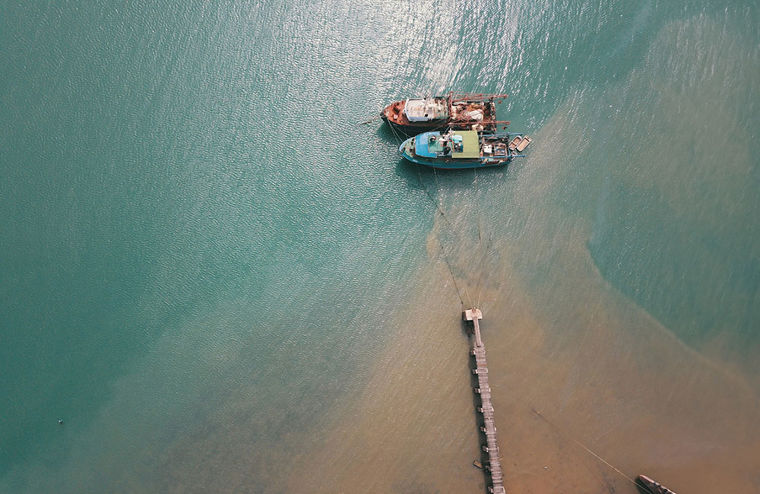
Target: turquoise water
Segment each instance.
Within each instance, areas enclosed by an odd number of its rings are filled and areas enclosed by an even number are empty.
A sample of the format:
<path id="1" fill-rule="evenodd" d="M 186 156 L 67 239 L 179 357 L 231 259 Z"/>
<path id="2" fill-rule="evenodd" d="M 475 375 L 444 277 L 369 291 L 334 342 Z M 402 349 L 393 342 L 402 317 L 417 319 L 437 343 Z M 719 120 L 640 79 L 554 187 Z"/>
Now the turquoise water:
<path id="1" fill-rule="evenodd" d="M 0 275 L 0 492 L 218 491 L 284 492 L 289 473 L 281 466 L 296 450 L 319 447 L 349 395 L 366 389 L 376 359 L 395 337 L 394 320 L 419 293 L 434 292 L 451 280 L 420 277 L 422 271 L 442 258 L 429 252 L 428 237 L 437 215 L 429 193 L 459 229 L 443 231 L 440 242 L 472 304 L 483 285 L 503 287 L 518 279 L 545 322 L 567 318 L 567 302 L 549 286 L 575 273 L 575 261 L 559 238 L 572 234 L 571 245 L 587 250 L 603 280 L 691 348 L 736 371 L 749 385 L 749 403 L 757 403 L 760 296 L 759 182 L 760 10 L 754 2 L 575 2 L 388 3 L 366 2 L 159 2 L 119 5 L 94 0 L 73 5 L 5 3 L 0 21 L 0 182 Z M 499 114 L 536 138 L 528 159 L 507 169 L 479 174 L 430 174 L 398 160 L 395 136 L 376 122 L 360 125 L 393 98 L 451 90 L 510 93 Z M 492 274 L 507 256 L 514 265 L 514 280 L 472 273 L 463 247 L 480 236 L 492 245 L 484 262 Z M 498 299 L 485 295 L 482 302 L 495 310 Z"/>

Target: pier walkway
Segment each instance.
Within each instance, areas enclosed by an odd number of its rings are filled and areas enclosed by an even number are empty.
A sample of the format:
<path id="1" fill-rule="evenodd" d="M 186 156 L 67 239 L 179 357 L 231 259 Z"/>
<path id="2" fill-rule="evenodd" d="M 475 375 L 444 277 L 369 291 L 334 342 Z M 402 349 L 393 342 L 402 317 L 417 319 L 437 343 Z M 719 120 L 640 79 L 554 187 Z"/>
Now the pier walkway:
<path id="1" fill-rule="evenodd" d="M 507 494 L 503 484 L 503 474 L 500 462 L 496 434 L 496 429 L 494 421 L 494 410 L 491 400 L 491 391 L 488 381 L 488 371 L 485 347 L 482 341 L 479 328 L 479 320 L 483 318 L 480 310 L 474 308 L 464 311 L 463 318 L 467 321 L 471 321 L 474 329 L 474 335 L 471 353 L 475 360 L 475 367 L 471 372 L 477 377 L 478 385 L 475 390 L 480 399 L 480 405 L 477 409 L 483 420 L 483 425 L 479 428 L 485 437 L 485 443 L 481 448 L 488 456 L 487 469 L 490 473 L 491 485 L 488 492 L 495 494 Z"/>

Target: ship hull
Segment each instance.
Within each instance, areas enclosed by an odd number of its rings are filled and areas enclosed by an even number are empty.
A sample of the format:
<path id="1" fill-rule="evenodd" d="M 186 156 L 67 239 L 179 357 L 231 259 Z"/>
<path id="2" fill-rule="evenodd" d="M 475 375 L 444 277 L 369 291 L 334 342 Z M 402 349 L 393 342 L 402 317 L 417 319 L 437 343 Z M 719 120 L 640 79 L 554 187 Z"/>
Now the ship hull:
<path id="1" fill-rule="evenodd" d="M 671 490 L 659 483 L 648 477 L 644 475 L 639 475 L 636 480 L 636 484 L 641 492 L 647 494 L 677 494 Z"/>

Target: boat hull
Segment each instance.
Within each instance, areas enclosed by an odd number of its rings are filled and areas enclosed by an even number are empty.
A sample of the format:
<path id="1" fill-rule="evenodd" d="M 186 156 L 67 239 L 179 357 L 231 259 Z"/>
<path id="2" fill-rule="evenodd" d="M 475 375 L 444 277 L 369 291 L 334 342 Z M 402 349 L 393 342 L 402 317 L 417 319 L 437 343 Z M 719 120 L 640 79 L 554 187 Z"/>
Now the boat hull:
<path id="1" fill-rule="evenodd" d="M 636 479 L 636 484 L 641 492 L 647 494 L 677 494 L 671 490 L 659 483 L 648 477 L 644 475 L 639 475 Z"/>

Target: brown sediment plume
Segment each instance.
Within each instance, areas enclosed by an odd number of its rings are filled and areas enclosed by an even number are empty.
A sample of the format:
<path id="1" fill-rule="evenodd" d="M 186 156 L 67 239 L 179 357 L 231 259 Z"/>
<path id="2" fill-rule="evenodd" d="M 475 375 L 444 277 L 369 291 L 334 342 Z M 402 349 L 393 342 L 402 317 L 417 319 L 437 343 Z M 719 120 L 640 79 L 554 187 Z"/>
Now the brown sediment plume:
<path id="1" fill-rule="evenodd" d="M 712 492 L 715 485 L 724 486 L 728 492 L 755 492 L 760 462 L 751 452 L 760 449 L 758 400 L 744 380 L 686 346 L 641 309 L 608 285 L 599 275 L 583 243 L 584 234 L 576 230 L 556 238 L 573 267 L 538 290 L 525 285 L 506 246 L 495 246 L 502 253 L 500 271 L 489 275 L 491 282 L 483 296 L 487 306 L 482 326 L 488 351 L 494 404 L 508 492 L 637 492 L 629 481 L 579 447 L 577 440 L 632 478 L 643 470 L 686 493 Z M 429 287 L 398 316 L 396 338 L 379 358 L 369 385 L 320 448 L 297 467 L 312 482 L 309 489 L 300 491 L 296 482 L 289 486 L 299 492 L 348 492 L 363 484 L 372 492 L 479 492 L 485 480 L 471 465 L 479 447 L 467 370 L 467 343 L 458 321 L 459 307 L 445 263 L 439 262 L 425 273 L 419 285 Z M 554 426 L 538 418 L 535 408 Z M 473 280 L 460 279 L 462 287 Z"/>
<path id="2" fill-rule="evenodd" d="M 753 378 L 714 358 L 708 358 L 683 343 L 644 310 L 609 284 L 600 274 L 588 251 L 589 226 L 581 219 L 566 217 L 551 222 L 531 219 L 542 211 L 536 205 L 520 238 L 495 240 L 483 265 L 481 242 L 457 233 L 469 212 L 446 207 L 446 220 L 439 214 L 427 243 L 431 265 L 420 274 L 416 298 L 396 313 L 394 339 L 378 357 L 365 392 L 349 403 L 320 447 L 299 461 L 289 487 L 296 492 L 351 492 L 364 485 L 366 492 L 483 492 L 485 478 L 470 465 L 478 453 L 479 442 L 468 375 L 468 345 L 459 321 L 460 304 L 451 275 L 465 298 L 482 300 L 484 316 L 481 326 L 488 353 L 492 393 L 508 492 L 531 493 L 560 492 L 638 492 L 629 480 L 581 448 L 580 443 L 632 478 L 645 471 L 677 492 L 712 493 L 717 485 L 727 493 L 757 493 L 760 458 L 754 453 L 760 449 L 760 403 Z M 558 173 L 533 162 L 523 178 L 534 200 L 557 179 Z M 543 128 L 542 136 L 558 136 L 574 124 L 558 117 Z M 543 149 L 546 162 L 561 161 L 561 152 Z M 308 489 L 299 487 L 301 478 L 312 479 Z M 530 173 L 542 173 L 542 179 L 530 181 Z"/>
<path id="3" fill-rule="evenodd" d="M 521 333 L 488 341 L 489 352 L 509 356 L 492 363 L 491 377 L 502 386 L 492 388 L 503 440 L 504 464 L 515 468 L 506 485 L 513 492 L 606 492 L 603 486 L 612 486 L 618 492 L 637 492 L 627 481 L 574 444 L 576 439 L 632 477 L 644 470 L 666 481 L 670 487 L 686 492 L 712 492 L 716 484 L 732 492 L 753 492 L 760 461 L 748 453 L 760 445 L 760 434 L 754 425 L 758 419 L 758 399 L 746 381 L 686 346 L 640 308 L 608 286 L 598 273 L 577 233 L 569 233 L 562 243 L 574 267 L 529 301 L 538 306 L 530 323 L 545 329 L 542 338 L 525 338 Z M 526 325 L 526 320 L 504 301 L 491 310 L 503 332 Z M 536 418 L 533 407 L 555 424 L 562 434 Z"/>
<path id="4" fill-rule="evenodd" d="M 394 340 L 377 358 L 372 376 L 363 392 L 343 410 L 338 410 L 332 432 L 321 447 L 297 464 L 300 475 L 291 477 L 288 489 L 297 492 L 355 492 L 359 489 L 368 492 L 406 493 L 411 492 L 467 492 L 485 481 L 482 472 L 472 467 L 472 461 L 479 457 L 469 380 L 467 339 L 459 324 L 459 304 L 444 266 L 438 264 L 423 275 L 419 285 L 430 287 L 426 296 L 410 302 L 390 324 L 396 326 Z M 445 300 L 451 310 L 441 310 L 441 300 Z M 297 477 L 311 479 L 306 487 Z M 446 472 L 442 485 L 441 470 Z"/>

